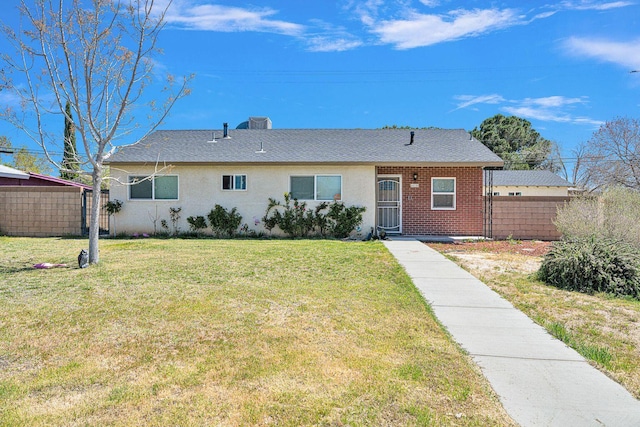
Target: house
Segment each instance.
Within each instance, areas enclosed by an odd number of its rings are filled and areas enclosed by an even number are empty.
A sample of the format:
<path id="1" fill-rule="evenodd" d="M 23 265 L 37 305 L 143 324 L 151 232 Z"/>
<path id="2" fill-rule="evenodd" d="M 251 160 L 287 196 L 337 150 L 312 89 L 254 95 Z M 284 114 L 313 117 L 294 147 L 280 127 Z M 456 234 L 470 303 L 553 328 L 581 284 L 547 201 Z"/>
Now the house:
<path id="1" fill-rule="evenodd" d="M 251 127 L 251 119 L 244 129 L 228 129 L 226 123 L 222 130 L 164 130 L 154 132 L 136 144 L 120 148 L 109 160 L 112 181 L 109 198 L 123 201 L 123 207 L 117 218 L 119 230 L 128 233 L 154 232 L 162 220 L 169 221 L 169 208 L 181 208 L 178 227 L 187 230 L 186 217 L 205 215 L 217 204 L 229 209 L 236 207 L 250 229 L 264 231 L 260 219 L 265 215 L 269 197 L 283 202 L 284 192 L 312 207 L 323 201 L 337 201 L 366 208 L 360 233 L 363 237 L 372 229 L 381 229 L 389 233 L 443 235 L 483 235 L 483 172 L 485 168 L 502 166 L 502 160 L 464 130 L 427 129 L 421 130 L 379 129 L 272 129 L 271 122 L 258 121 L 259 128 Z"/>
<path id="2" fill-rule="evenodd" d="M 79 183 L 73 182 L 50 176 L 29 172 L 24 172 L 0 164 L 0 233 L 7 235 L 39 237 L 71 235 L 82 235 L 83 212 L 82 208 L 83 196 L 90 187 Z"/>
<path id="3" fill-rule="evenodd" d="M 546 170 L 497 170 L 493 172 L 493 180 L 491 190 L 485 182 L 485 194 L 489 195 L 489 190 L 493 196 L 538 196 L 565 197 L 569 195 L 569 189 L 574 186 L 564 179 L 550 171 Z"/>

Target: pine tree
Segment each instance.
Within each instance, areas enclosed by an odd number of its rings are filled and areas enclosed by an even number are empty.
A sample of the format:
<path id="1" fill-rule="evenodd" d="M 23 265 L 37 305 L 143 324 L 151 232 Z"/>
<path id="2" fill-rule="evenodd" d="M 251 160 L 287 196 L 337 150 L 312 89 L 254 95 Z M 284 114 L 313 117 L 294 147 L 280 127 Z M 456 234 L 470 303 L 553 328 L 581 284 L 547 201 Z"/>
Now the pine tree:
<path id="1" fill-rule="evenodd" d="M 75 126 L 73 122 L 71 107 L 70 101 L 67 101 L 65 108 L 64 144 L 64 151 L 62 163 L 62 168 L 60 172 L 60 177 L 69 180 L 74 180 L 78 178 L 79 164 L 77 155 Z"/>

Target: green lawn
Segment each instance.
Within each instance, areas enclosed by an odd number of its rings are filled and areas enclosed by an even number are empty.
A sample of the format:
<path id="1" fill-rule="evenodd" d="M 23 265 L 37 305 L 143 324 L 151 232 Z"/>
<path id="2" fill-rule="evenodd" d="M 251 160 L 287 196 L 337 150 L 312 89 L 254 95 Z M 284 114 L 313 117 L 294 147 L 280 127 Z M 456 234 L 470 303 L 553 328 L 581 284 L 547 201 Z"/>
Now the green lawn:
<path id="1" fill-rule="evenodd" d="M 86 240 L 0 238 L 0 425 L 111 425 L 134 426 L 351 425 L 513 425 L 477 369 L 441 329 L 407 276 L 381 243 L 310 240 L 102 240 L 100 265 L 85 269 L 76 268 L 76 257 Z M 30 267 L 38 262 L 67 263 L 72 267 L 38 271 Z"/>

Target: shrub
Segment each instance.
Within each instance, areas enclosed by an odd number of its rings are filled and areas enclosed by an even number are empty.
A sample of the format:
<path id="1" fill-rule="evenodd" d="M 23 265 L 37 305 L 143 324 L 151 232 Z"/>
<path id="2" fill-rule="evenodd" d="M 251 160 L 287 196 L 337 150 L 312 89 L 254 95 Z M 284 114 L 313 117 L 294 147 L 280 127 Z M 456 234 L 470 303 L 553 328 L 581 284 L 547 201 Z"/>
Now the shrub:
<path id="1" fill-rule="evenodd" d="M 362 223 L 362 215 L 367 208 L 354 206 L 346 207 L 342 202 L 334 202 L 329 207 L 329 211 L 326 216 L 331 220 L 330 232 L 334 237 L 341 238 L 348 237 L 353 230 Z"/>
<path id="2" fill-rule="evenodd" d="M 242 216 L 237 211 L 235 207 L 229 211 L 217 203 L 214 208 L 208 215 L 209 223 L 215 235 L 219 237 L 222 236 L 233 236 L 236 232 L 242 221 Z"/>
<path id="3" fill-rule="evenodd" d="M 606 190 L 598 196 L 590 195 L 576 198 L 558 209 L 555 225 L 567 240 L 582 239 L 592 237 L 620 240 L 640 248 L 640 193 L 631 189 L 616 187 Z"/>
<path id="4" fill-rule="evenodd" d="M 191 232 L 199 233 L 199 232 L 207 227 L 206 219 L 202 216 L 189 216 L 187 219 L 189 226 Z"/>
<path id="5" fill-rule="evenodd" d="M 277 226 L 286 234 L 292 237 L 303 237 L 313 234 L 343 238 L 347 237 L 356 227 L 362 223 L 362 214 L 366 209 L 362 207 L 351 206 L 347 207 L 341 202 L 334 202 L 330 204 L 326 202 L 319 203 L 313 210 L 307 207 L 306 202 L 300 202 L 296 199 L 291 202 L 290 194 L 285 192 L 284 197 L 285 203 L 283 204 L 270 197 L 268 208 L 262 220 L 266 229 L 270 231 Z"/>
<path id="6" fill-rule="evenodd" d="M 629 244 L 609 239 L 600 239 L 591 237 L 587 238 L 556 242 L 544 258 L 538 273 L 538 278 L 548 284 L 559 288 L 587 293 L 603 292 L 613 294 L 617 296 L 629 296 L 640 299 L 640 249 Z"/>
<path id="7" fill-rule="evenodd" d="M 305 237 L 315 228 L 314 217 L 314 211 L 308 210 L 306 202 L 300 202 L 296 199 L 293 199 L 293 206 L 291 203 L 290 193 L 285 193 L 284 197 L 285 202 L 284 205 L 272 198 L 269 198 L 269 204 L 265 215 L 262 219 L 266 229 L 270 231 L 277 226 L 285 233 L 292 237 Z M 277 207 L 282 207 L 282 213 Z"/>
<path id="8" fill-rule="evenodd" d="M 181 217 L 180 212 L 181 212 L 181 208 L 180 207 L 174 208 L 175 207 L 171 207 L 169 208 L 170 214 L 170 218 L 172 225 L 173 231 L 173 235 L 176 236 L 180 233 L 179 232 L 178 222 Z"/>

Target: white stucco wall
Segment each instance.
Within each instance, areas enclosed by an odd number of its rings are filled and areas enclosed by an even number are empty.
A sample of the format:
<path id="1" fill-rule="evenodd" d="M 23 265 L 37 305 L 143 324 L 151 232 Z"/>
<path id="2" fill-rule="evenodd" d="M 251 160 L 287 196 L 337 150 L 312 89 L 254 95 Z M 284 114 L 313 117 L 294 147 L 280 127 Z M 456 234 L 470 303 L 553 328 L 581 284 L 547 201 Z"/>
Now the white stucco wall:
<path id="1" fill-rule="evenodd" d="M 363 215 L 362 234 L 366 236 L 375 222 L 375 166 L 260 166 L 248 165 L 220 166 L 182 165 L 174 166 L 167 175 L 178 175 L 178 200 L 130 200 L 128 186 L 120 184 L 116 181 L 127 182 L 129 176 L 147 175 L 153 173 L 154 166 L 128 165 L 119 165 L 111 164 L 111 176 L 118 179 L 111 182 L 110 193 L 110 200 L 117 199 L 123 201 L 123 207 L 116 217 L 118 234 L 153 233 L 153 218 L 158 216 L 157 231 L 161 232 L 160 219 L 165 219 L 171 228 L 169 208 L 182 208 L 178 225 L 181 231 L 189 231 L 187 217 L 200 215 L 205 217 L 218 204 L 229 210 L 236 207 L 243 218 L 241 222 L 248 224 L 249 228 L 258 232 L 266 232 L 261 223 L 255 224 L 265 215 L 269 196 L 284 203 L 284 193 L 289 191 L 290 175 L 310 175 L 325 174 L 342 176 L 342 200 L 346 206 L 356 205 L 366 207 L 366 211 Z M 247 191 L 222 191 L 222 175 L 247 175 Z M 319 202 L 307 201 L 308 207 L 313 208 Z"/>
<path id="2" fill-rule="evenodd" d="M 568 187 L 533 186 L 493 186 L 493 193 L 499 192 L 501 196 L 508 196 L 510 192 L 521 192 L 521 196 L 561 196 L 568 196 Z M 485 195 L 487 190 L 485 189 Z"/>

